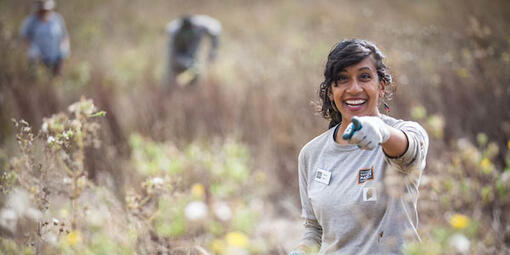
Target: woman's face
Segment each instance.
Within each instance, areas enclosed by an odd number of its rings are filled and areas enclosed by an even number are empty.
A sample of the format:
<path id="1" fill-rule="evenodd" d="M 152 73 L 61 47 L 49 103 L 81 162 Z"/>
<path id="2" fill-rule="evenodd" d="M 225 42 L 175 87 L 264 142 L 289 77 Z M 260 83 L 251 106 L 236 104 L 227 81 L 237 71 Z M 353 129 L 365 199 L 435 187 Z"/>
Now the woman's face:
<path id="1" fill-rule="evenodd" d="M 330 100 L 334 102 L 337 108 L 342 115 L 342 122 L 347 124 L 350 123 L 353 116 L 377 116 L 379 113 L 378 108 L 378 103 L 379 97 L 383 95 L 384 86 L 385 86 L 384 82 L 380 82 L 377 74 L 373 59 L 369 56 L 367 57 L 359 63 L 348 67 L 340 71 L 338 82 L 331 84 L 329 96 Z"/>

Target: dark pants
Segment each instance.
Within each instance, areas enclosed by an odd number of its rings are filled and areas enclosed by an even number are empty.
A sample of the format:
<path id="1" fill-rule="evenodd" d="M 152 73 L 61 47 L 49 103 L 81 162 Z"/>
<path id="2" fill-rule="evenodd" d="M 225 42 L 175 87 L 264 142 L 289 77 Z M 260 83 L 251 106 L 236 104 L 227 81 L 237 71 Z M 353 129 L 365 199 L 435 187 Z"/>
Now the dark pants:
<path id="1" fill-rule="evenodd" d="M 38 65 L 42 63 L 50 72 L 52 76 L 57 76 L 61 75 L 63 60 L 62 58 L 59 58 L 55 59 L 50 59 L 52 60 L 46 59 L 30 59 L 29 62 L 29 69 L 30 73 L 35 74 L 36 69 Z"/>

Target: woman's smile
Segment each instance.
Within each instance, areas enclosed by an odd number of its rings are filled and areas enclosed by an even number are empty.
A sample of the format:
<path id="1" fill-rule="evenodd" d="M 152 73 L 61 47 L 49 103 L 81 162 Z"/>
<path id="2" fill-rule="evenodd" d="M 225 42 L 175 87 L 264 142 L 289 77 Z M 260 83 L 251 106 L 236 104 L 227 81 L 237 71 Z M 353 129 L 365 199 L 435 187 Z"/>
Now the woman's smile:
<path id="1" fill-rule="evenodd" d="M 362 110 L 362 108 L 366 105 L 367 101 L 366 99 L 348 99 L 343 101 L 344 105 L 344 109 L 345 108 L 350 111 L 354 112 Z"/>

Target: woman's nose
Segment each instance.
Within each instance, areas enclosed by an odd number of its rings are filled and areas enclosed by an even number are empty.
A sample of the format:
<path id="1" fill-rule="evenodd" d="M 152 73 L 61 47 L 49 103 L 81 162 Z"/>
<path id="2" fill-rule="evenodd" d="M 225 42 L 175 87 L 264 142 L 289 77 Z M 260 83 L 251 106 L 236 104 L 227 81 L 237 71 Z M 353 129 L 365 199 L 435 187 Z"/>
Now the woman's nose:
<path id="1" fill-rule="evenodd" d="M 361 86 L 357 80 L 353 80 L 350 84 L 348 88 L 347 87 L 347 92 L 351 94 L 356 94 L 363 91 L 362 87 Z"/>

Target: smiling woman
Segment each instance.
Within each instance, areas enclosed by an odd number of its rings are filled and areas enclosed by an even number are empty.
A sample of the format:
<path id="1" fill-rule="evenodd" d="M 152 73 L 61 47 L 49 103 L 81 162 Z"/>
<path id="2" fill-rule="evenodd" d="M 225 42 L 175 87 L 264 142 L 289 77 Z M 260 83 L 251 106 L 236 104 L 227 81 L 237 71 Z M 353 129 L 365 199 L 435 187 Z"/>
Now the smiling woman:
<path id="1" fill-rule="evenodd" d="M 391 76 L 383 62 L 384 56 L 373 43 L 362 40 L 353 39 L 340 42 L 329 54 L 319 95 L 323 102 L 322 113 L 324 117 L 331 120 L 329 129 L 305 145 L 300 152 L 298 165 L 300 193 L 305 230 L 302 240 L 296 250 L 290 254 L 306 254 L 311 251 L 321 254 L 401 254 L 403 245 L 409 240 L 420 240 L 417 230 L 418 221 L 417 209 L 418 185 L 425 163 L 428 147 L 428 135 L 420 125 L 414 122 L 399 120 L 379 113 L 378 106 L 388 93 L 391 82 Z M 397 197 L 387 193 L 388 187 L 385 178 L 391 169 L 398 170 L 399 183 L 405 183 Z"/>
<path id="2" fill-rule="evenodd" d="M 365 57 L 360 63 L 348 67 L 340 71 L 337 81 L 333 83 L 328 94 L 329 99 L 341 114 L 343 119 L 347 122 L 355 115 L 377 115 L 377 108 L 379 97 L 385 86 L 385 82 L 379 82 L 372 57 Z"/>
<path id="3" fill-rule="evenodd" d="M 328 56 L 328 61 L 325 68 L 324 75 L 325 79 L 320 86 L 319 96 L 323 102 L 322 111 L 322 115 L 327 119 L 331 119 L 330 127 L 334 126 L 342 121 L 342 114 L 336 107 L 337 102 L 333 102 L 331 94 L 331 85 L 337 88 L 339 84 L 345 84 L 354 79 L 358 79 L 358 82 L 365 83 L 372 81 L 376 85 L 376 89 L 380 88 L 379 97 L 391 98 L 393 89 L 392 85 L 392 78 L 386 66 L 383 62 L 384 56 L 380 50 L 372 43 L 367 41 L 354 39 L 344 41 L 338 44 Z M 360 77 L 348 77 L 356 74 Z M 377 109 L 372 105 L 371 109 Z"/>

